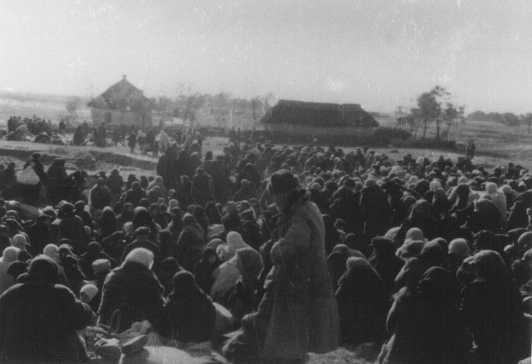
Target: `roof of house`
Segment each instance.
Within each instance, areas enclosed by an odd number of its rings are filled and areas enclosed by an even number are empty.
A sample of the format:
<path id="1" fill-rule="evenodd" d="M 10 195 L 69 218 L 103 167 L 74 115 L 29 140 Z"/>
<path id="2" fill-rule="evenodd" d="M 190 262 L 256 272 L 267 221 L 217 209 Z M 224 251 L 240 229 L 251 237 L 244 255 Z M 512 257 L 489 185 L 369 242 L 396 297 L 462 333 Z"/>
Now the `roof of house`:
<path id="1" fill-rule="evenodd" d="M 269 124 L 279 123 L 286 124 L 292 124 L 314 126 L 324 126 L 326 127 L 335 126 L 339 127 L 344 126 L 373 127 L 379 126 L 376 120 L 358 104 L 345 104 L 323 103 L 309 102 L 290 100 L 280 100 L 274 107 L 270 109 L 262 119 L 261 122 Z"/>
<path id="2" fill-rule="evenodd" d="M 109 109 L 133 111 L 144 111 L 152 108 L 152 103 L 143 93 L 143 92 L 128 81 L 125 75 L 120 81 L 111 86 L 103 93 L 99 96 L 91 100 L 87 105 L 90 107 L 105 109 Z"/>

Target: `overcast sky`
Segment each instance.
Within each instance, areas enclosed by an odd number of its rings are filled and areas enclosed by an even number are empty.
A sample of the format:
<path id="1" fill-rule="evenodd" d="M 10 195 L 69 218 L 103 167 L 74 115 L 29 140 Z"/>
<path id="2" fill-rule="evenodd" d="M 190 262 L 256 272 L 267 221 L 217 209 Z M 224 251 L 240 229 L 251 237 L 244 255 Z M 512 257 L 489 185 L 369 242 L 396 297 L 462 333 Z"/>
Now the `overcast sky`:
<path id="1" fill-rule="evenodd" d="M 437 84 L 447 87 L 469 111 L 476 109 L 523 112 L 532 112 L 532 0 L 185 0 L 0 0 L 0 90 L 63 94 L 96 95 L 126 74 L 129 80 L 144 90 L 147 96 L 175 95 L 182 84 L 201 92 L 227 91 L 234 95 L 248 97 L 272 92 L 276 97 L 319 101 L 357 102 L 372 110 L 388 111 L 413 102 L 417 94 Z"/>

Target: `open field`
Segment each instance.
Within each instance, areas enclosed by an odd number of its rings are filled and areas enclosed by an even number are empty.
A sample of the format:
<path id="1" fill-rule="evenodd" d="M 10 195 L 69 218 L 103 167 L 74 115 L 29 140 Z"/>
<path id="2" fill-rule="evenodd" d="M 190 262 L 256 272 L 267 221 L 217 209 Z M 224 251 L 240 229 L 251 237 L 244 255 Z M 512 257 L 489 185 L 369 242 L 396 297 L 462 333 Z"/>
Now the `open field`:
<path id="1" fill-rule="evenodd" d="M 509 161 L 521 164 L 532 169 L 532 132 L 529 133 L 527 126 L 523 125 L 514 127 L 507 126 L 502 124 L 488 121 L 467 121 L 451 129 L 449 139 L 454 140 L 458 143 L 462 144 L 466 144 L 469 139 L 473 139 L 477 147 L 477 155 L 480 155 L 479 160 L 491 166 Z M 442 154 L 439 152 L 420 148 L 416 154 L 422 153 L 426 155 Z M 382 126 L 395 126 L 392 118 L 379 120 Z"/>

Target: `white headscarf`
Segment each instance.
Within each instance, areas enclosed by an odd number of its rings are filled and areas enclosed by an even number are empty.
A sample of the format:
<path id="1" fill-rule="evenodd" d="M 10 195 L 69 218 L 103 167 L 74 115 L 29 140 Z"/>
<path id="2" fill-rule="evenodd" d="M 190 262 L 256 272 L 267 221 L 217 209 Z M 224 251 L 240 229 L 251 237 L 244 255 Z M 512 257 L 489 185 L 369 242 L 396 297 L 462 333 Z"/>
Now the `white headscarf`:
<path id="1" fill-rule="evenodd" d="M 139 263 L 150 269 L 152 268 L 154 261 L 154 255 L 150 250 L 143 248 L 136 248 L 127 254 L 127 255 L 124 261 L 124 263 L 129 262 L 134 262 Z"/>
<path id="2" fill-rule="evenodd" d="M 243 239 L 240 233 L 234 231 L 230 231 L 227 235 L 226 240 L 226 244 L 219 245 L 217 248 L 217 254 L 221 261 L 226 261 L 230 259 L 235 255 L 237 250 L 242 248 L 246 248 L 250 247 Z"/>
<path id="3" fill-rule="evenodd" d="M 55 244 L 48 244 L 44 247 L 43 252 L 43 254 L 47 256 L 53 260 L 57 263 L 59 263 L 60 260 L 59 249 Z"/>

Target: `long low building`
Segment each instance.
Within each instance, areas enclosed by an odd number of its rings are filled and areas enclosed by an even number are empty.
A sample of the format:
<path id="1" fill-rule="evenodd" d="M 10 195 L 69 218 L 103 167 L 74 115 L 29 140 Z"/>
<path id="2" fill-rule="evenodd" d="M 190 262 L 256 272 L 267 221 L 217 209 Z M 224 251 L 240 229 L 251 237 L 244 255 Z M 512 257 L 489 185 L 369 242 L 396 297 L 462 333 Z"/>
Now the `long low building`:
<path id="1" fill-rule="evenodd" d="M 261 120 L 264 128 L 268 130 L 282 131 L 300 133 L 317 133 L 321 132 L 334 134 L 335 133 L 343 133 L 351 131 L 355 132 L 364 129 L 371 129 L 379 125 L 372 115 L 367 112 L 358 104 L 345 104 L 323 103 L 308 102 L 288 100 L 280 100 L 277 104 L 268 111 Z"/>

